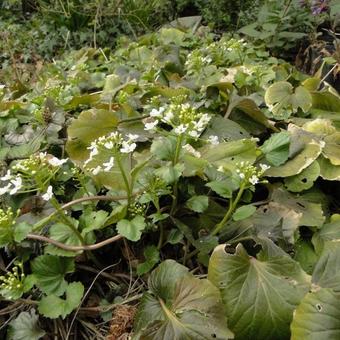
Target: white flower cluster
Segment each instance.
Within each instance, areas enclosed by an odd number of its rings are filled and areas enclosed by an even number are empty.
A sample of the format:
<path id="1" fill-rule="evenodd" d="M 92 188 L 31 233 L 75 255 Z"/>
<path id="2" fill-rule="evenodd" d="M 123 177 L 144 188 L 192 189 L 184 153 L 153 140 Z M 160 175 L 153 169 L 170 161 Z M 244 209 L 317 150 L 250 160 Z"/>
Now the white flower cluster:
<path id="1" fill-rule="evenodd" d="M 260 179 L 264 174 L 266 170 L 267 170 L 271 167 L 270 166 L 265 164 L 259 164 L 260 169 L 252 165 L 250 164 L 252 163 L 242 161 L 242 162 L 238 163 L 237 166 L 236 172 L 241 180 L 243 182 L 247 184 L 255 185 L 259 183 L 263 183 L 267 182 L 263 180 L 261 181 Z M 224 172 L 224 168 L 222 166 L 218 168 L 218 171 Z"/>
<path id="2" fill-rule="evenodd" d="M 149 131 L 153 131 L 157 127 L 160 122 L 164 123 L 172 127 L 174 129 L 172 131 L 177 135 L 187 134 L 189 136 L 194 138 L 198 138 L 201 134 L 208 124 L 211 118 L 210 114 L 198 112 L 200 111 L 193 107 L 188 103 L 184 103 L 180 104 L 176 103 L 172 103 L 166 107 L 163 106 L 157 109 L 152 109 L 150 113 L 150 118 L 145 121 L 145 125 L 144 129 Z"/>
<path id="3" fill-rule="evenodd" d="M 2 187 L 0 187 L 0 195 L 4 195 L 4 194 L 8 193 L 11 195 L 17 194 L 16 193 L 21 190 L 23 181 L 21 176 L 19 175 L 13 175 L 10 170 L 8 170 L 5 176 L 4 176 L 0 178 L 1 182 L 7 183 Z"/>
<path id="4" fill-rule="evenodd" d="M 46 167 L 52 166 L 53 168 L 59 167 L 64 164 L 69 160 L 67 159 L 58 159 L 58 158 L 46 153 L 47 152 L 40 152 L 39 154 L 31 156 L 31 157 L 27 159 L 21 160 L 13 166 L 13 170 L 20 171 L 27 173 L 32 173 L 34 176 L 36 169 L 40 169 L 45 166 Z"/>
<path id="5" fill-rule="evenodd" d="M 30 187 L 25 189 L 34 189 L 33 185 L 34 181 L 34 176 L 38 176 L 42 182 L 49 179 L 57 172 L 59 167 L 65 163 L 66 163 L 68 159 L 59 159 L 53 156 L 46 153 L 41 152 L 26 159 L 18 161 L 12 168 L 12 170 L 8 170 L 6 174 L 0 178 L 3 185 L 0 189 L 0 195 L 9 194 L 14 195 L 23 190 L 24 184 Z"/>
<path id="6" fill-rule="evenodd" d="M 115 158 L 114 156 L 117 152 L 125 154 L 131 153 L 135 150 L 137 146 L 136 141 L 139 137 L 139 135 L 133 134 L 128 134 L 125 139 L 119 132 L 113 132 L 108 135 L 100 137 L 91 143 L 91 144 L 88 148 L 90 152 L 89 158 L 84 162 L 84 166 L 94 175 L 97 175 L 101 172 L 108 172 L 114 167 L 115 163 Z M 110 154 L 108 161 L 94 167 L 90 166 L 91 162 L 95 159 L 95 157 L 104 151 Z"/>

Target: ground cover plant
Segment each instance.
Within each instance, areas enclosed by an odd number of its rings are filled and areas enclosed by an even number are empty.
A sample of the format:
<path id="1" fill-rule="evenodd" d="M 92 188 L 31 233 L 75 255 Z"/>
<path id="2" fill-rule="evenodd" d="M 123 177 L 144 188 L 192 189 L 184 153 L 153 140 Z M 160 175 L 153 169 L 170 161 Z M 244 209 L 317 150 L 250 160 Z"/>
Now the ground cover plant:
<path id="1" fill-rule="evenodd" d="M 201 17 L 191 17 L 177 20 L 155 32 L 133 39 L 119 37 L 116 49 L 88 48 L 69 52 L 50 63 L 44 63 L 23 82 L 15 75 L 0 88 L 1 167 L 0 254 L 0 336 L 9 339 L 106 339 L 118 339 L 129 335 L 134 339 L 333 339 L 340 337 L 339 306 L 340 210 L 340 96 L 320 72 L 312 76 L 302 73 L 289 63 L 272 55 L 260 44 L 250 42 L 238 35 L 216 35 L 200 23 Z"/>

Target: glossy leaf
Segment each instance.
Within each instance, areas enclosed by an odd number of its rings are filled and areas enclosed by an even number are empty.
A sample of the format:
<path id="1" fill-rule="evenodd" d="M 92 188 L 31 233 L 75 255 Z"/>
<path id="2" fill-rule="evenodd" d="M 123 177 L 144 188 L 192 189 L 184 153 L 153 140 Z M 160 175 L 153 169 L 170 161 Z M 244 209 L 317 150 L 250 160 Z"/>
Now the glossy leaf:
<path id="1" fill-rule="evenodd" d="M 187 339 L 207 340 L 210 339 L 232 339 L 234 335 L 228 330 L 226 320 L 223 316 L 223 308 L 218 290 L 206 279 L 201 280 L 196 278 L 184 267 L 172 260 L 166 260 L 156 269 L 152 273 L 149 279 L 149 290 L 143 297 L 139 307 L 135 322 L 135 339 L 172 339 L 176 340 Z"/>
<path id="2" fill-rule="evenodd" d="M 269 248 L 265 247 L 257 258 L 250 256 L 241 244 L 237 245 L 235 254 L 225 253 L 225 245 L 218 246 L 212 254 L 209 265 L 208 279 L 220 289 L 223 301 L 230 326 L 239 339 L 252 339 L 256 340 L 271 339 L 286 339 L 290 336 L 289 328 L 294 309 L 307 292 L 309 285 L 309 278 L 301 269 L 299 265 L 280 249 L 271 242 Z"/>

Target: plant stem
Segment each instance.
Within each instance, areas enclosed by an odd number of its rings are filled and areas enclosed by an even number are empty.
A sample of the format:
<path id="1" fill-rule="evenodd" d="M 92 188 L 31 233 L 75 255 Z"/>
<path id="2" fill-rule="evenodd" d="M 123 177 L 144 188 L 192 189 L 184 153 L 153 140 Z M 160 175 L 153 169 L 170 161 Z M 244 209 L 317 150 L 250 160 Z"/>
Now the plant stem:
<path id="1" fill-rule="evenodd" d="M 129 197 L 125 196 L 90 196 L 88 197 L 81 197 L 83 198 L 76 199 L 65 204 L 60 207 L 60 210 L 66 210 L 74 205 L 85 202 L 90 201 L 114 201 L 125 200 Z M 38 231 L 51 221 L 52 219 L 60 213 L 57 209 L 56 211 L 55 211 L 51 214 L 38 222 L 33 226 L 32 231 Z"/>
<path id="2" fill-rule="evenodd" d="M 175 154 L 174 156 L 173 163 L 174 166 L 178 163 L 180 151 L 183 139 L 183 134 L 181 134 L 177 139 Z"/>
<path id="3" fill-rule="evenodd" d="M 120 156 L 118 154 L 116 157 L 117 164 L 122 175 L 123 179 L 123 180 L 125 184 L 127 195 L 127 205 L 130 206 L 131 200 L 131 190 L 129 181 L 126 175 L 125 171 L 121 162 Z"/>
<path id="4" fill-rule="evenodd" d="M 216 226 L 211 235 L 217 235 L 225 224 L 229 219 L 234 211 L 239 201 L 240 200 L 245 189 L 245 185 L 246 184 L 242 183 L 239 190 L 237 195 L 234 201 L 233 202 L 232 197 L 229 202 L 229 207 L 227 212 L 221 221 Z"/>
<path id="5" fill-rule="evenodd" d="M 181 147 L 183 139 L 183 134 L 181 134 L 177 139 L 176 147 L 173 162 L 173 166 L 174 166 L 178 163 L 180 152 Z M 173 199 L 170 214 L 171 216 L 174 212 L 177 204 L 178 188 L 178 180 L 176 180 L 173 187 Z"/>
<path id="6" fill-rule="evenodd" d="M 59 214 L 59 215 L 64 222 L 72 231 L 78 238 L 84 246 L 85 242 L 85 241 L 82 235 L 81 234 L 73 224 L 73 223 L 69 221 L 69 219 L 65 216 L 64 212 L 58 202 L 55 198 L 52 198 L 51 201 L 52 204 L 55 208 Z"/>
<path id="7" fill-rule="evenodd" d="M 163 244 L 164 232 L 164 228 L 162 223 L 160 221 L 159 226 L 159 231 L 160 231 L 158 243 L 157 248 L 159 251 L 162 248 Z"/>

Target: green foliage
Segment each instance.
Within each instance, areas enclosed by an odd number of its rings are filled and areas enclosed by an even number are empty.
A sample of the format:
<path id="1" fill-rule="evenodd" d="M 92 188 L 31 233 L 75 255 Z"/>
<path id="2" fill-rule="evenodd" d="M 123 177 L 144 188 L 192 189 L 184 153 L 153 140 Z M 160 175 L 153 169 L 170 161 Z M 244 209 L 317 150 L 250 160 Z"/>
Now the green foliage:
<path id="1" fill-rule="evenodd" d="M 284 1 L 265 1 L 258 13 L 257 19 L 256 21 L 241 28 L 239 32 L 243 33 L 255 41 L 263 43 L 276 54 L 283 50 L 288 50 L 296 46 L 297 41 L 306 37 L 308 33 L 312 32 L 314 28 L 318 25 L 319 21 L 305 6 L 301 6 L 301 2 L 297 0 L 286 0 Z"/>
<path id="2" fill-rule="evenodd" d="M 39 317 L 36 313 L 34 309 L 32 309 L 28 312 L 22 312 L 13 320 L 10 323 L 7 339 L 12 340 L 23 340 L 28 339 L 33 340 L 37 340 L 41 338 L 45 335 L 45 332 L 39 327 L 38 323 Z"/>
<path id="3" fill-rule="evenodd" d="M 70 313 L 79 306 L 81 300 L 84 292 L 84 286 L 79 282 L 71 282 L 66 288 L 65 295 L 65 299 L 64 299 L 52 294 L 44 297 L 40 301 L 38 307 L 38 311 L 43 315 L 48 318 L 54 319 L 60 316 L 64 319 Z"/>
<path id="4" fill-rule="evenodd" d="M 222 314 L 223 307 L 220 301 L 219 291 L 207 280 L 199 280 L 189 273 L 186 268 L 171 260 L 167 260 L 151 273 L 148 283 L 149 291 L 143 295 L 135 323 L 135 328 L 137 333 L 134 338 L 139 339 L 146 338 L 163 339 L 166 337 L 173 339 L 192 338 L 199 339 L 215 338 L 220 339 L 233 339 L 233 334 L 228 330 L 226 320 Z"/>
<path id="5" fill-rule="evenodd" d="M 296 331 L 308 333 L 311 327 L 302 319 L 293 317 L 294 309 L 307 309 L 314 298 L 324 299 L 324 295 L 308 297 L 308 291 L 317 285 L 335 299 L 338 290 L 339 220 L 336 209 L 339 205 L 338 182 L 340 178 L 339 113 L 339 94 L 318 78 L 301 74 L 293 66 L 273 57 L 258 44 L 252 44 L 236 35 L 216 36 L 205 27 L 199 27 L 200 18 L 190 17 L 132 41 L 124 37 L 113 50 L 88 48 L 68 53 L 51 63 L 45 63 L 30 82 L 11 81 L 0 89 L 1 175 L 0 247 L 6 270 L 1 276 L 0 293 L 4 302 L 34 303 L 43 317 L 41 326 L 50 333 L 49 319 L 65 318 L 82 303 L 82 308 L 74 321 L 81 331 L 95 332 L 82 318 L 83 313 L 94 310 L 104 314 L 143 295 L 135 322 L 136 338 L 193 338 L 232 338 L 229 326 L 238 338 L 287 338 Z M 208 266 L 208 279 L 199 279 L 189 272 L 205 275 Z M 148 292 L 144 292 L 143 280 L 148 279 Z M 7 266 L 16 257 L 17 263 Z M 162 260 L 158 268 L 148 274 Z"/>

